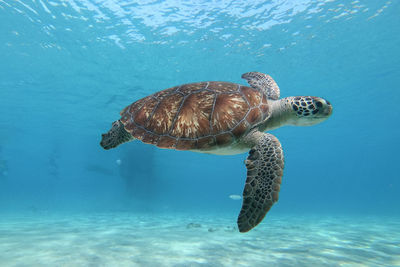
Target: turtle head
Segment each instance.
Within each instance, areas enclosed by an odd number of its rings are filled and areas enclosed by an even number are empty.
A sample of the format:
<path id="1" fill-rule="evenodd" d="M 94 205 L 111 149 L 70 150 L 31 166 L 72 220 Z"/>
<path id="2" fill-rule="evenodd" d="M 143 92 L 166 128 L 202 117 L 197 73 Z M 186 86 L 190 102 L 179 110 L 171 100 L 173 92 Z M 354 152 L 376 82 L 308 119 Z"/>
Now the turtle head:
<path id="1" fill-rule="evenodd" d="M 107 150 L 113 148 L 114 148 L 121 144 L 132 140 L 133 139 L 132 135 L 125 130 L 124 125 L 119 119 L 118 121 L 114 121 L 112 124 L 112 128 L 106 133 L 102 135 L 102 139 L 100 143 L 100 144 L 103 148 Z"/>
<path id="2" fill-rule="evenodd" d="M 306 126 L 310 126 L 321 122 L 327 119 L 332 113 L 332 106 L 329 101 L 319 97 L 307 96 L 296 96 L 298 97 L 293 97 L 289 100 L 291 112 L 293 116 L 292 115 L 291 125 Z"/>

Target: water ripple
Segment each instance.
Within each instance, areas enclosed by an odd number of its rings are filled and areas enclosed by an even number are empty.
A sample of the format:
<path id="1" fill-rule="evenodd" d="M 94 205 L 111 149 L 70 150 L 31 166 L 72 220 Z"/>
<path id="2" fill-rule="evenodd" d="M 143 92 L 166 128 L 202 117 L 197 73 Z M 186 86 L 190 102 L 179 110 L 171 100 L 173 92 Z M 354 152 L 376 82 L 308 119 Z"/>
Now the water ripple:
<path id="1" fill-rule="evenodd" d="M 77 31 L 94 32 L 99 40 L 108 41 L 123 49 L 130 43 L 177 44 L 183 45 L 187 42 L 210 40 L 218 40 L 226 42 L 228 46 L 241 47 L 249 46 L 256 39 L 252 37 L 262 32 L 266 32 L 279 25 L 284 25 L 296 20 L 303 21 L 302 29 L 296 29 L 286 34 L 293 36 L 310 29 L 308 21 L 312 20 L 322 23 L 328 23 L 338 20 L 348 20 L 358 15 L 371 19 L 376 17 L 392 4 L 390 0 L 378 6 L 373 4 L 369 1 L 356 1 L 343 3 L 339 1 L 327 0 L 323 1 L 309 0 L 300 0 L 296 1 L 282 0 L 267 1 L 259 0 L 249 2 L 244 0 L 238 1 L 227 0 L 217 1 L 200 0 L 196 1 L 159 1 L 149 0 L 145 1 L 131 0 L 65 0 L 57 2 L 19 0 L 15 1 L 0 0 L 0 8 L 6 11 L 10 9 L 34 23 L 42 24 L 42 31 L 47 35 L 53 35 L 55 31 Z M 250 41 L 248 43 L 238 42 L 237 39 Z M 293 41 L 283 45 L 289 45 L 293 45 Z M 239 33 L 238 29 L 243 31 Z"/>

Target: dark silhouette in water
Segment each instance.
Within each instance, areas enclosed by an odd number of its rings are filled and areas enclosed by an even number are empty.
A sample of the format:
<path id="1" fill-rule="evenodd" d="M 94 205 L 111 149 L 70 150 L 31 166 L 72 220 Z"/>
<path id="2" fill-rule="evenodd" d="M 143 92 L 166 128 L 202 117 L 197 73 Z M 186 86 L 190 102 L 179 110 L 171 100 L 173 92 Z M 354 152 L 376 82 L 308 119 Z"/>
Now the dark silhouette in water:
<path id="1" fill-rule="evenodd" d="M 147 146 L 138 141 L 132 143 L 124 148 L 120 161 L 120 175 L 126 183 L 126 191 L 129 198 L 133 198 L 150 199 L 155 196 L 155 192 L 157 189 L 157 181 L 153 169 L 155 148 Z"/>
<path id="2" fill-rule="evenodd" d="M 3 159 L 2 152 L 2 148 L 0 145 L 0 178 L 4 178 L 8 176 L 8 171 L 9 171 L 8 167 L 8 163 L 7 160 Z"/>
<path id="3" fill-rule="evenodd" d="M 56 149 L 53 149 L 51 154 L 49 156 L 48 162 L 49 170 L 49 174 L 53 177 L 58 178 L 59 176 L 59 169 L 58 162 L 59 158 L 58 149 L 54 148 Z"/>
<path id="4" fill-rule="evenodd" d="M 6 160 L 1 159 L 0 162 L 0 177 L 7 177 L 8 175 L 8 165 Z"/>
<path id="5" fill-rule="evenodd" d="M 107 106 L 115 102 L 118 97 L 117 95 L 112 95 L 109 99 L 105 104 Z"/>
<path id="6" fill-rule="evenodd" d="M 107 107 L 114 104 L 120 106 L 125 100 L 125 95 L 134 95 L 139 93 L 140 92 L 146 92 L 144 88 L 140 86 L 133 86 L 135 87 L 130 87 L 126 89 L 121 88 L 120 90 L 116 90 L 120 92 L 120 93 L 112 95 L 110 97 L 105 104 L 106 108 Z"/>
<path id="7" fill-rule="evenodd" d="M 86 171 L 93 172 L 107 176 L 112 176 L 116 175 L 116 172 L 112 169 L 104 167 L 101 165 L 90 163 L 89 163 L 85 165 L 84 168 Z"/>

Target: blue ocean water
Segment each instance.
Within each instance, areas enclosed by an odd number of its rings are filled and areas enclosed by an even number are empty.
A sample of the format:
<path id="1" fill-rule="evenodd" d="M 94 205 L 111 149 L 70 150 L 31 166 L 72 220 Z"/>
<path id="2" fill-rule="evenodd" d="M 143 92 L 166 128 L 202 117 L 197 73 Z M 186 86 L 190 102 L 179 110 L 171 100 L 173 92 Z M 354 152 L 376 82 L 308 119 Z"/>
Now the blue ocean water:
<path id="1" fill-rule="evenodd" d="M 400 92 L 400 3 L 396 1 L 374 1 L 296 0 L 256 1 L 66 0 L 59 1 L 31 0 L 0 0 L 0 266 L 281 266 L 342 265 L 391 266 L 400 265 L 400 180 L 398 164 L 400 144 L 399 110 Z M 249 70 L 270 74 L 279 85 L 282 97 L 298 95 L 315 95 L 328 99 L 334 107 L 333 115 L 326 121 L 312 127 L 284 127 L 271 131 L 281 141 L 285 155 L 285 168 L 279 199 L 260 225 L 247 234 L 240 234 L 235 227 L 242 200 L 231 199 L 229 195 L 241 195 L 246 177 L 245 161 L 247 154 L 220 156 L 159 149 L 136 141 L 105 152 L 100 146 L 101 134 L 109 130 L 122 108 L 147 95 L 179 84 L 202 81 L 226 81 L 247 84 L 240 76 Z"/>

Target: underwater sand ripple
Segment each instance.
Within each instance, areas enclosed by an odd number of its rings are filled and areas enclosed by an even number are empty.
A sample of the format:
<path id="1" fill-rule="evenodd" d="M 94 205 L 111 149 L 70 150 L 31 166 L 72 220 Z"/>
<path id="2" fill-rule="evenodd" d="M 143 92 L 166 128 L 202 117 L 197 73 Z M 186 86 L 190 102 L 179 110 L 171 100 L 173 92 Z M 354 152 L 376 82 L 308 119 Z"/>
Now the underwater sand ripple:
<path id="1" fill-rule="evenodd" d="M 235 219 L 231 217 L 193 216 L 185 214 L 169 215 L 137 215 L 126 213 L 96 214 L 40 216 L 2 216 L 0 220 L 0 258 L 1 266 L 219 266 L 359 266 L 391 266 L 400 265 L 400 236 L 395 234 L 400 227 L 400 218 L 386 218 L 310 217 L 270 216 L 269 220 L 247 234 L 240 234 L 233 223 Z"/>

